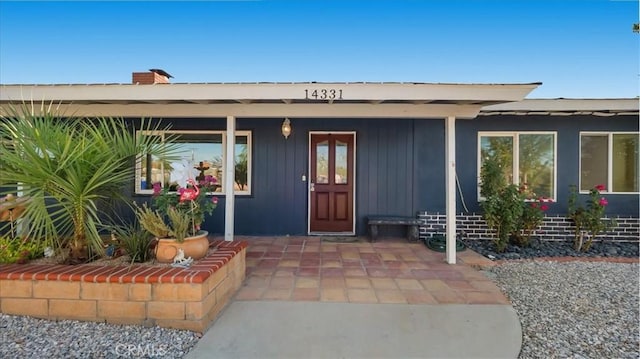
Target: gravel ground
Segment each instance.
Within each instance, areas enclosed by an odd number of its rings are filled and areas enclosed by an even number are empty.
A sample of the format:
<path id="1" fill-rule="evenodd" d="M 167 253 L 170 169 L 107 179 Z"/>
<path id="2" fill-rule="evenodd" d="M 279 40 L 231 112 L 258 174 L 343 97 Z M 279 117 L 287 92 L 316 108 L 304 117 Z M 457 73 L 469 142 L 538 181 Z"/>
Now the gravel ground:
<path id="1" fill-rule="evenodd" d="M 486 272 L 510 298 L 522 324 L 523 332 L 523 345 L 519 358 L 640 358 L 639 265 L 598 262 L 543 262 L 525 261 L 523 262 L 508 262 L 497 266 Z"/>
<path id="2" fill-rule="evenodd" d="M 101 323 L 73 321 L 67 320 L 57 322 L 20 316 L 13 316 L 0 314 L 0 358 L 127 358 L 182 358 L 197 342 L 200 336 L 194 332 L 152 327 L 124 326 Z"/>

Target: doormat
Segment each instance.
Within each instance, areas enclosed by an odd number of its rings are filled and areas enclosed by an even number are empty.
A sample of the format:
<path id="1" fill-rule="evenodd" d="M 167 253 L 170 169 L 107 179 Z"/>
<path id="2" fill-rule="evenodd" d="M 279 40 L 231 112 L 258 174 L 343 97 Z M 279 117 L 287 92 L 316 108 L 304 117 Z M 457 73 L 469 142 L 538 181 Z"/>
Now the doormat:
<path id="1" fill-rule="evenodd" d="M 322 240 L 323 242 L 342 243 L 351 243 L 360 242 L 360 238 L 357 237 L 345 236 L 343 237 L 323 237 Z"/>

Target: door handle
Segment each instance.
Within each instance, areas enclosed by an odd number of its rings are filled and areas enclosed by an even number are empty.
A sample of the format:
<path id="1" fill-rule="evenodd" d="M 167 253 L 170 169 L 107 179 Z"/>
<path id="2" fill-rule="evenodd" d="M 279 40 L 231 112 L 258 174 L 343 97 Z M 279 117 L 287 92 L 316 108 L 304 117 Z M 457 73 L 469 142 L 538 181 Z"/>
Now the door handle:
<path id="1" fill-rule="evenodd" d="M 310 183 L 309 190 L 311 192 L 315 191 L 315 185 L 314 183 Z"/>

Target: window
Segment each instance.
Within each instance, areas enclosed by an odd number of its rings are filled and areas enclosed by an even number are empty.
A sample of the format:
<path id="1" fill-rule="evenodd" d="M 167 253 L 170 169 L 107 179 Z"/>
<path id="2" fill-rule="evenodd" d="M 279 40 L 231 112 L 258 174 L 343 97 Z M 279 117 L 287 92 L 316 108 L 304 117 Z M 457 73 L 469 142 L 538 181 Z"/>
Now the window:
<path id="1" fill-rule="evenodd" d="M 551 132 L 547 133 L 535 132 L 479 132 L 479 141 L 478 180 L 484 160 L 493 156 L 499 156 L 507 164 L 503 170 L 507 183 L 520 184 L 526 184 L 530 191 L 534 193 L 536 197 L 556 198 L 556 134 Z"/>
<path id="2" fill-rule="evenodd" d="M 580 133 L 580 190 L 584 192 L 599 184 L 604 184 L 609 192 L 626 193 L 639 192 L 638 178 L 639 174 L 639 133 Z"/>
<path id="3" fill-rule="evenodd" d="M 193 163 L 197 175 L 210 175 L 216 178 L 220 186 L 215 193 L 223 193 L 223 185 L 225 177 L 225 165 L 226 133 L 222 131 L 170 131 L 155 132 L 164 139 L 166 135 L 176 136 L 179 149 L 178 156 Z M 176 182 L 172 178 L 172 171 L 175 175 L 174 163 L 164 163 L 154 156 L 143 156 L 136 166 L 136 194 L 153 194 L 153 183 L 161 182 L 162 186 L 175 186 Z M 235 169 L 234 190 L 236 194 L 251 194 L 251 131 L 236 131 L 235 160 Z"/>

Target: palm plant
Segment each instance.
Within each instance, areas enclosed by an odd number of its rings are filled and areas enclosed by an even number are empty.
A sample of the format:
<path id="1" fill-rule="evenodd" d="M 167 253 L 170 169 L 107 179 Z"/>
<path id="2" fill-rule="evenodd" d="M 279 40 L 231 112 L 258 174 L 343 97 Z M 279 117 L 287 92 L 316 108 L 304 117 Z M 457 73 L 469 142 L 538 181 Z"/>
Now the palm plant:
<path id="1" fill-rule="evenodd" d="M 67 117 L 43 106 L 38 112 L 31 106 L 9 107 L 7 113 L 0 114 L 0 189 L 4 194 L 18 191 L 31 199 L 25 210 L 24 218 L 28 224 L 27 235 L 31 238 L 45 241 L 47 245 L 69 247 L 72 259 L 86 258 L 89 253 L 103 254 L 104 250 L 99 232 L 103 225 L 104 217 L 99 209 L 101 202 L 126 199 L 122 190 L 132 185 L 134 177 L 133 166 L 141 154 L 149 154 L 166 157 L 176 150 L 169 140 L 161 145 L 159 136 L 146 135 L 144 131 L 136 132 L 121 118 L 101 118 Z M 142 120 L 141 128 L 146 131 L 157 130 L 159 125 L 152 128 L 151 122 Z"/>

